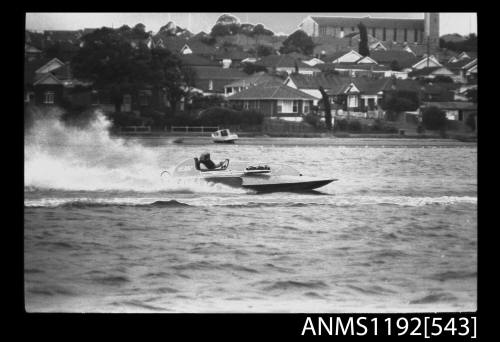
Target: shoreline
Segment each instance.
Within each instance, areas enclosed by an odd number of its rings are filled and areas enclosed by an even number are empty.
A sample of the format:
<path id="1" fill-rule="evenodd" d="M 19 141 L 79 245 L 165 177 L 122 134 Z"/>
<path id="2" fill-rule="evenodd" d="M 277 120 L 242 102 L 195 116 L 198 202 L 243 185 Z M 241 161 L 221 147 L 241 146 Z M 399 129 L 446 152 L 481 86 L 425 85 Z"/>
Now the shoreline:
<path id="1" fill-rule="evenodd" d="M 404 147 L 477 147 L 477 142 L 470 142 L 447 138 L 441 138 L 383 137 L 364 137 L 360 136 L 352 137 L 337 137 L 333 136 L 323 137 L 280 137 L 259 136 L 255 137 L 241 137 L 233 144 L 228 144 L 233 146 L 242 145 L 266 145 L 270 146 L 274 145 L 287 146 L 346 146 L 367 147 L 371 146 L 384 147 L 391 147 L 395 146 Z M 179 146 L 186 145 L 202 145 L 223 146 L 226 144 L 217 144 L 212 141 L 211 137 L 207 136 L 193 135 L 143 135 L 122 134 L 112 136 L 114 137 L 133 140 L 139 140 L 157 143 L 178 144 Z"/>

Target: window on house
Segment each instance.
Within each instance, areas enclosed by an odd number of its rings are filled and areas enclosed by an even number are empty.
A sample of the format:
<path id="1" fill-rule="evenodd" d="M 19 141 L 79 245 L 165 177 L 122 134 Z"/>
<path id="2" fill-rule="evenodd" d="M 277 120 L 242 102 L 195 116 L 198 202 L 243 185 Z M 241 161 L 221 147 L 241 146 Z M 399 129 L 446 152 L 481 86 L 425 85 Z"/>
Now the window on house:
<path id="1" fill-rule="evenodd" d="M 414 30 L 414 42 L 418 42 L 418 30 Z"/>
<path id="2" fill-rule="evenodd" d="M 381 40 L 386 41 L 386 29 L 384 26 L 383 31 L 383 39 Z"/>
<path id="3" fill-rule="evenodd" d="M 357 108 L 358 106 L 358 97 L 355 95 L 349 95 L 348 98 L 348 107 L 351 108 Z"/>
<path id="4" fill-rule="evenodd" d="M 293 112 L 294 101 L 286 100 L 278 100 L 277 105 L 277 112 L 280 113 L 289 113 Z"/>
<path id="5" fill-rule="evenodd" d="M 294 100 L 292 106 L 292 112 L 294 113 L 298 113 L 298 101 L 296 100 Z"/>
<path id="6" fill-rule="evenodd" d="M 309 101 L 304 101 L 303 104 L 303 112 L 304 114 L 308 114 L 310 111 L 310 105 Z"/>
<path id="7" fill-rule="evenodd" d="M 398 29 L 394 28 L 393 33 L 393 41 L 397 41 L 397 30 Z"/>
<path id="8" fill-rule="evenodd" d="M 45 92 L 44 97 L 44 103 L 47 104 L 54 104 L 54 100 L 55 94 L 54 92 L 48 91 L 49 92 Z"/>
<path id="9" fill-rule="evenodd" d="M 226 90 L 227 94 L 229 94 L 233 93 L 233 88 L 231 87 L 227 87 Z"/>
<path id="10" fill-rule="evenodd" d="M 407 30 L 408 31 L 405 27 L 404 32 L 404 41 L 407 42 L 407 32 L 408 34 Z"/>

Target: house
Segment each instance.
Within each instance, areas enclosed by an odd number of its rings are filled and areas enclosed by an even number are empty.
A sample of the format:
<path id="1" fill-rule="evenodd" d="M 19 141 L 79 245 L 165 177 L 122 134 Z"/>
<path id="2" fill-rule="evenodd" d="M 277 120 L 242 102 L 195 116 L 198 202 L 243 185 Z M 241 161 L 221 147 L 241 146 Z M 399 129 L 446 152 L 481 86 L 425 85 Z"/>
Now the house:
<path id="1" fill-rule="evenodd" d="M 236 49 L 220 48 L 214 55 L 214 60 L 220 62 L 218 63 L 224 67 L 234 67 L 239 66 L 242 62 L 244 60 L 251 57 L 250 53 L 246 52 Z"/>
<path id="2" fill-rule="evenodd" d="M 418 60 L 414 54 L 404 50 L 385 50 L 371 51 L 369 56 L 379 64 L 387 66 L 401 71 L 406 70 L 411 70 L 411 68 Z"/>
<path id="3" fill-rule="evenodd" d="M 318 87 L 322 87 L 328 95 L 331 95 L 331 90 L 344 84 L 347 82 L 348 78 L 335 75 L 326 75 L 322 73 L 315 75 L 290 74 L 284 82 L 284 84 L 295 89 L 297 89 L 314 97 L 313 105 L 318 105 L 319 100 L 322 99 L 322 95 Z"/>
<path id="4" fill-rule="evenodd" d="M 363 58 L 363 56 L 356 51 L 354 50 L 350 50 L 348 51 L 339 51 L 331 55 L 327 55 L 323 60 L 328 63 L 338 64 L 339 63 L 355 63 L 359 61 L 359 60 Z"/>
<path id="5" fill-rule="evenodd" d="M 463 83 L 473 83 L 477 81 L 477 58 L 473 59 L 467 58 L 463 58 L 457 61 L 445 64 L 445 65 L 454 75 L 453 77 L 456 82 Z"/>
<path id="6" fill-rule="evenodd" d="M 325 62 L 320 59 L 316 58 L 312 58 L 308 60 L 303 60 L 303 62 L 311 66 L 314 66 L 318 64 L 322 64 Z"/>
<path id="7" fill-rule="evenodd" d="M 281 72 L 289 74 L 294 73 L 298 69 L 299 74 L 307 74 L 311 75 L 315 73 L 319 73 L 320 70 L 305 63 L 298 59 L 286 54 L 282 55 L 270 55 L 262 58 L 255 63 L 255 65 L 266 67 L 270 72 L 276 72 L 281 73 Z"/>
<path id="8" fill-rule="evenodd" d="M 412 69 L 420 69 L 432 67 L 442 67 L 442 64 L 432 55 L 423 58 L 411 66 Z"/>
<path id="9" fill-rule="evenodd" d="M 277 76 L 271 75 L 265 72 L 257 72 L 257 73 L 230 83 L 224 86 L 224 95 L 229 96 L 237 93 L 249 88 L 249 87 L 267 83 L 283 83 L 283 79 Z"/>
<path id="10" fill-rule="evenodd" d="M 214 60 L 212 60 L 203 56 L 195 54 L 187 54 L 183 55 L 179 55 L 179 57 L 182 62 L 182 64 L 190 67 L 195 66 L 210 66 L 219 67 L 220 63 Z"/>
<path id="11" fill-rule="evenodd" d="M 195 74 L 195 78 L 194 87 L 199 90 L 202 91 L 204 96 L 217 95 L 224 95 L 224 86 L 244 78 L 249 75 L 235 68 L 223 68 L 219 66 L 192 66 L 191 68 Z"/>
<path id="12" fill-rule="evenodd" d="M 216 47 L 206 44 L 197 39 L 188 39 L 182 47 L 179 52 L 182 54 L 196 54 L 204 56 L 213 56 L 215 55 L 217 51 Z"/>
<path id="13" fill-rule="evenodd" d="M 385 78 L 377 79 L 365 78 L 361 77 L 347 81 L 335 88 L 331 89 L 333 103 L 336 110 L 336 115 L 342 116 L 344 115 L 368 118 L 381 118 L 384 114 L 380 107 L 383 98 L 385 85 L 391 80 Z"/>
<path id="14" fill-rule="evenodd" d="M 259 111 L 263 113 L 266 117 L 277 118 L 289 121 L 302 121 L 302 116 L 311 112 L 311 108 L 313 104 L 314 97 L 306 93 L 283 84 L 269 83 L 254 86 L 226 98 L 234 108 Z"/>
<path id="15" fill-rule="evenodd" d="M 28 44 L 25 44 L 25 59 L 30 61 L 41 58 L 43 56 L 43 52 L 39 49 L 35 47 Z"/>
<path id="16" fill-rule="evenodd" d="M 413 71 L 408 74 L 409 77 L 415 79 L 421 79 L 419 78 L 428 79 L 433 79 L 439 76 L 444 77 L 448 77 L 452 79 L 454 78 L 455 74 L 447 68 L 445 67 L 435 66 L 437 67 L 427 67 L 420 69 L 413 70 Z"/>
<path id="17" fill-rule="evenodd" d="M 48 60 L 25 61 L 25 103 L 29 103 L 37 105 L 61 105 L 66 99 L 74 104 L 88 104 L 91 102 L 90 97 L 90 89 L 91 83 L 82 81 L 74 78 L 72 74 L 70 64 L 64 63 L 56 58 Z"/>
<path id="18" fill-rule="evenodd" d="M 468 116 L 473 115 L 477 113 L 477 104 L 471 102 L 453 101 L 447 102 L 423 102 L 421 106 L 421 110 L 430 107 L 436 107 L 441 110 L 445 112 L 447 119 L 453 121 L 466 122 Z"/>

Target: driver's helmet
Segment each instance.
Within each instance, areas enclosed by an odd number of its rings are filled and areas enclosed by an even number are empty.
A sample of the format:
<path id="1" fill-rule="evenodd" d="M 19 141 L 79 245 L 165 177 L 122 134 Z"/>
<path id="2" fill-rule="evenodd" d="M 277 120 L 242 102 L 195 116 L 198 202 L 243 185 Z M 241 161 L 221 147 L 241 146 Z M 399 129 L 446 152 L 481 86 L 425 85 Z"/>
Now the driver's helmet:
<path id="1" fill-rule="evenodd" d="M 201 161 L 205 161 L 210 160 L 210 154 L 207 152 L 205 152 L 200 155 L 200 159 Z"/>

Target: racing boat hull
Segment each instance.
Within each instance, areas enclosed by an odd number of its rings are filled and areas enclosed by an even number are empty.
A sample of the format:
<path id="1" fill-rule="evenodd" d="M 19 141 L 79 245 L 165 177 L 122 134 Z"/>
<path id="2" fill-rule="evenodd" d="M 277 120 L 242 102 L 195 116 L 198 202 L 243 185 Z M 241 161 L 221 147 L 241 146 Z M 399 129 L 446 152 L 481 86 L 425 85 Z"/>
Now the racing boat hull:
<path id="1" fill-rule="evenodd" d="M 204 169 L 200 168 L 198 159 L 194 157 L 194 160 L 188 159 L 182 162 L 173 170 L 172 175 L 175 177 L 186 177 L 196 179 L 201 179 L 207 182 L 221 184 L 233 187 L 249 189 L 258 192 L 286 192 L 307 191 L 317 189 L 337 180 L 304 176 L 298 171 L 286 164 L 274 164 L 253 166 L 246 162 L 233 162 L 229 165 L 229 159 L 226 159 L 225 163 L 221 168 L 215 169 Z"/>

